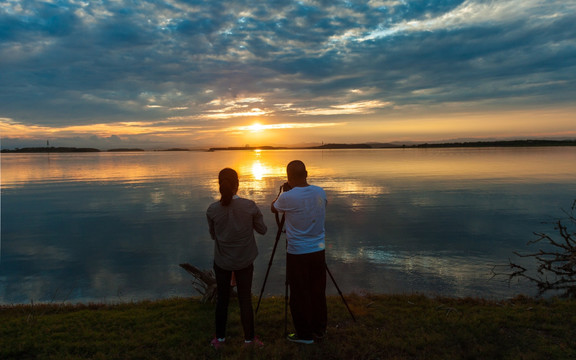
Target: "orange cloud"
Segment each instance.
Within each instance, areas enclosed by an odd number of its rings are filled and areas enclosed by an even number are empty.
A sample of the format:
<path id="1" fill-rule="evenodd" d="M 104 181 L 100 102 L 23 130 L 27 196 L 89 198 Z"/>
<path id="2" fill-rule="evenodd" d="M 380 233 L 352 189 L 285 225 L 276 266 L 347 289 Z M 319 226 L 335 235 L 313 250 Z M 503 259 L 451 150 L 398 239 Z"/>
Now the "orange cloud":
<path id="1" fill-rule="evenodd" d="M 54 137 L 79 136 L 94 135 L 104 137 L 115 135 L 121 136 L 140 135 L 147 135 L 151 134 L 158 135 L 187 132 L 200 127 L 194 126 L 179 127 L 171 126 L 161 126 L 162 122 L 120 122 L 103 124 L 76 125 L 60 127 L 52 127 L 36 125 L 28 125 L 22 124 L 7 118 L 0 118 L 0 129 L 3 137 L 10 138 L 29 138 L 27 139 Z"/>

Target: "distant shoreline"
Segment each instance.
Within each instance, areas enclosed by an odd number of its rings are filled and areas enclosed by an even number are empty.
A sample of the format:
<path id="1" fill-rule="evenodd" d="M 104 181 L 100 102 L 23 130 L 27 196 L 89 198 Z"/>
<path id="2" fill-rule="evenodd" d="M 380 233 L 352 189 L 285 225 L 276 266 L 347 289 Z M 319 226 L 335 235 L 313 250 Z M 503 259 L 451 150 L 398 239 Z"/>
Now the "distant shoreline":
<path id="1" fill-rule="evenodd" d="M 410 148 L 462 148 L 485 147 L 539 147 L 562 146 L 576 146 L 576 140 L 512 140 L 508 141 L 489 141 L 467 142 L 439 143 L 435 144 L 425 143 L 421 144 L 405 145 L 386 143 L 387 144 L 375 143 L 345 144 L 324 144 L 319 146 L 303 147 L 275 147 L 271 146 L 253 147 L 218 147 L 210 148 L 209 151 L 238 150 L 280 150 L 321 149 L 387 149 Z"/>
<path id="2" fill-rule="evenodd" d="M 25 148 L 17 148 L 13 150 L 7 149 L 2 149 L 1 152 L 4 153 L 79 153 L 102 152 L 145 152 L 146 150 L 138 148 L 121 148 L 105 150 L 105 151 L 99 149 L 93 148 L 60 147 L 29 147 Z M 159 150 L 153 150 L 156 151 L 193 151 L 189 149 L 177 148 L 169 148 L 171 149 Z"/>
<path id="3" fill-rule="evenodd" d="M 101 150 L 93 148 L 86 148 L 64 147 L 29 147 L 25 148 L 17 148 L 13 150 L 3 149 L 0 151 L 3 153 L 68 153 L 73 152 L 78 153 L 101 152 Z"/>
<path id="4" fill-rule="evenodd" d="M 207 151 L 211 152 L 218 151 L 236 151 L 241 150 L 245 151 L 262 150 L 289 150 L 324 149 L 328 150 L 341 149 L 373 149 L 426 148 L 474 148 L 497 147 L 547 147 L 570 146 L 576 146 L 576 140 L 509 140 L 505 141 L 488 141 L 466 142 L 432 143 L 427 143 L 406 145 L 390 143 L 373 143 L 343 144 L 337 143 L 306 147 L 287 147 L 259 146 L 253 147 L 249 146 L 241 147 L 212 147 L 207 150 L 180 148 L 173 148 L 153 151 Z M 143 152 L 147 150 L 137 148 L 122 148 L 103 150 L 92 148 L 60 147 L 25 147 L 27 148 L 6 149 L 2 149 L 0 153 L 78 153 L 101 152 Z"/>
<path id="5" fill-rule="evenodd" d="M 411 146 L 409 147 L 422 148 L 426 148 L 467 147 L 538 147 L 561 146 L 576 146 L 576 140 L 510 140 L 508 141 L 499 141 L 457 142 L 451 143 L 429 144 L 428 143 Z"/>

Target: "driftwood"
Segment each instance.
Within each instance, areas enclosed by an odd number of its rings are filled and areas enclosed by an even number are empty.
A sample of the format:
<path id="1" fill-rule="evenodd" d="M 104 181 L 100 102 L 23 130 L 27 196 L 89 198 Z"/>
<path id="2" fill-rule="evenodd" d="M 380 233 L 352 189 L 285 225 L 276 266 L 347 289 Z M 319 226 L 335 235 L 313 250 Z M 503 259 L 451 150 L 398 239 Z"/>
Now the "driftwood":
<path id="1" fill-rule="evenodd" d="M 215 303 L 217 298 L 217 285 L 215 275 L 213 270 L 202 270 L 192 265 L 187 263 L 179 264 L 180 268 L 181 267 L 193 276 L 194 280 L 192 281 L 192 285 L 196 291 L 202 295 L 202 302 L 208 302 Z M 236 292 L 231 288 L 231 296 L 236 296 Z"/>
<path id="2" fill-rule="evenodd" d="M 531 245 L 543 243 L 544 247 L 535 252 L 525 254 L 514 252 L 519 258 L 530 258 L 536 261 L 536 267 L 531 271 L 526 267 L 510 261 L 508 265 L 498 265 L 493 268 L 493 276 L 507 276 L 509 283 L 513 278 L 527 280 L 535 284 L 538 289 L 538 295 L 542 295 L 547 292 L 555 292 L 564 297 L 576 298 L 576 231 L 570 231 L 568 225 L 576 226 L 576 201 L 574 201 L 570 212 L 566 212 L 567 219 L 554 221 L 554 228 L 557 232 L 556 237 L 543 233 L 533 233 L 539 237 L 527 244 Z M 504 271 L 496 270 L 503 267 L 508 269 Z"/>
<path id="3" fill-rule="evenodd" d="M 192 285 L 196 291 L 202 295 L 202 302 L 210 302 L 214 303 L 217 298 L 217 288 L 215 276 L 213 270 L 201 270 L 196 267 L 192 265 L 187 263 L 179 264 L 180 268 L 181 267 L 193 276 L 194 280 L 192 281 Z"/>

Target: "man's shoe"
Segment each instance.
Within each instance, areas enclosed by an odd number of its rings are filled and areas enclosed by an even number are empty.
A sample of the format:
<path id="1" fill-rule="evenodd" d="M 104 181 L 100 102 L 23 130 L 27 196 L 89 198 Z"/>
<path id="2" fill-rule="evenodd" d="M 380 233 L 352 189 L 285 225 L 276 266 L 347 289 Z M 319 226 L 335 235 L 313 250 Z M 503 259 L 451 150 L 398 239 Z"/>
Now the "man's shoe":
<path id="1" fill-rule="evenodd" d="M 294 334 L 289 334 L 287 337 L 288 340 L 295 343 L 306 344 L 313 344 L 314 342 L 314 340 L 310 339 L 303 339 L 299 338 L 297 334 L 293 333 Z"/>
<path id="2" fill-rule="evenodd" d="M 326 333 L 324 332 L 320 333 L 314 333 L 313 335 L 315 342 L 321 342 L 325 339 Z"/>

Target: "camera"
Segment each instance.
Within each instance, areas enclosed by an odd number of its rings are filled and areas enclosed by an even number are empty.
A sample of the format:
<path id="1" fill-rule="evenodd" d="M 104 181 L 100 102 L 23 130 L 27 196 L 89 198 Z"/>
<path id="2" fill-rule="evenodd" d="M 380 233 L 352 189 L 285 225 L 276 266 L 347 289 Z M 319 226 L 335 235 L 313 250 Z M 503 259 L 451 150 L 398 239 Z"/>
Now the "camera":
<path id="1" fill-rule="evenodd" d="M 286 192 L 292 189 L 292 186 L 287 182 L 286 182 L 281 186 L 282 190 L 282 191 Z"/>

